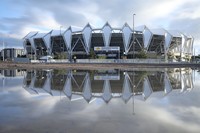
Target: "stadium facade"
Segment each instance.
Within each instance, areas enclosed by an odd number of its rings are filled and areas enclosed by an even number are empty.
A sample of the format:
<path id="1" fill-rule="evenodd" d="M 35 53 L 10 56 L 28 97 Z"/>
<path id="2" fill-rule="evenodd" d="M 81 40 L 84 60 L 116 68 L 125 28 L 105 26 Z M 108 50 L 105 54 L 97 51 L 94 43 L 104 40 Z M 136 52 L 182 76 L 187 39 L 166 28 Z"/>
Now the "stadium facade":
<path id="1" fill-rule="evenodd" d="M 122 28 L 113 28 L 108 22 L 101 28 L 95 28 L 88 23 L 84 28 L 82 28 L 71 26 L 65 30 L 57 30 L 52 30 L 48 33 L 32 32 L 28 33 L 24 38 L 24 47 L 26 51 L 27 56 L 36 59 L 46 55 L 51 55 L 55 56 L 60 54 L 64 54 L 69 60 L 75 57 L 78 59 L 96 59 L 103 58 L 110 59 L 108 58 L 117 59 L 147 58 L 152 58 L 182 60 L 190 60 L 192 56 L 193 52 L 193 45 L 194 39 L 192 36 L 188 36 L 178 31 L 174 31 L 166 30 L 162 28 L 158 29 L 150 29 L 144 25 L 132 29 L 126 22 Z"/>

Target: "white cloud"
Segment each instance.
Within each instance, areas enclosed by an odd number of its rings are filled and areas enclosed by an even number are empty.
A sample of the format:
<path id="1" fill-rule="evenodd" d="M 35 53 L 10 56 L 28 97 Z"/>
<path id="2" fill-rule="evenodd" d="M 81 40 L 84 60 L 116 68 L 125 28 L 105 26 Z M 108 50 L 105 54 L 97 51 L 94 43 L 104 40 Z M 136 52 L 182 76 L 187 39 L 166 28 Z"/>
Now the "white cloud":
<path id="1" fill-rule="evenodd" d="M 37 27 L 42 27 L 51 29 L 58 28 L 59 28 L 59 23 L 57 22 L 56 21 L 53 16 L 51 12 L 47 11 L 43 11 L 42 9 L 36 9 L 38 10 L 34 10 L 34 14 L 37 15 L 37 16 L 38 20 L 38 24 L 39 26 Z M 38 15 L 36 14 L 40 14 Z"/>
<path id="2" fill-rule="evenodd" d="M 143 0 L 137 1 L 127 0 L 129 1 L 113 0 L 107 1 L 103 0 L 83 1 L 84 0 L 68 1 L 52 1 L 50 2 L 46 0 L 41 1 L 37 0 L 28 0 L 30 1 L 20 0 L 17 4 L 14 0 L 10 0 L 10 4 L 13 8 L 12 11 L 19 12 L 16 17 L 10 14 L 5 15 L 8 17 L 1 18 L 0 31 L 3 33 L 9 33 L 12 37 L 16 37 L 21 38 L 33 29 L 34 30 L 38 30 L 42 32 L 48 31 L 52 29 L 58 29 L 62 25 L 66 27 L 73 25 L 84 27 L 88 22 L 94 25 L 101 28 L 107 21 L 114 27 L 122 27 L 126 21 L 132 27 L 132 14 L 136 12 L 135 21 L 135 26 L 146 24 L 150 28 L 160 27 L 164 27 L 166 29 L 177 29 L 184 32 L 190 34 L 195 37 L 195 46 L 199 46 L 199 34 L 200 30 L 199 25 L 200 13 L 200 5 L 198 0 L 162 0 L 164 1 L 157 0 L 149 1 Z"/>

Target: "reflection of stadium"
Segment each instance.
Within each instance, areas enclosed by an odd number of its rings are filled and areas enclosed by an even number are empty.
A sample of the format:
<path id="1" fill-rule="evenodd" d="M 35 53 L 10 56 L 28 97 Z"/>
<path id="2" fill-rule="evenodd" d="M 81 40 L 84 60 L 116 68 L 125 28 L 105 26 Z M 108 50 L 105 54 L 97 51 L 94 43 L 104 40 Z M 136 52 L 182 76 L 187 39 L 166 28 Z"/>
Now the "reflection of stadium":
<path id="1" fill-rule="evenodd" d="M 25 72 L 26 71 L 13 69 L 11 70 L 7 69 L 5 70 L 0 70 L 0 75 L 4 76 L 5 77 L 10 77 L 23 76 Z"/>
<path id="2" fill-rule="evenodd" d="M 24 79 L 24 87 L 29 93 L 34 94 L 39 94 L 43 93 L 58 96 L 62 95 L 66 95 L 71 100 L 75 97 L 84 98 L 89 103 L 94 97 L 102 98 L 105 102 L 109 102 L 113 98 L 122 98 L 126 103 L 133 95 L 140 95 L 144 100 L 148 98 L 153 92 L 163 91 L 164 95 L 166 95 L 174 89 L 178 89 L 183 92 L 193 89 L 192 71 L 189 69 L 185 70 L 179 69 L 173 69 L 166 71 L 130 71 L 122 72 L 117 70 L 101 71 L 85 71 L 77 70 L 79 71 L 67 70 L 63 70 L 41 71 L 28 71 Z"/>
<path id="3" fill-rule="evenodd" d="M 6 69 L 2 70 L 1 68 L 0 73 L 0 92 L 4 92 L 3 91 L 7 92 L 7 89 L 4 89 L 10 87 L 15 87 L 19 85 L 21 85 L 20 79 L 22 81 L 23 78 L 26 72 L 25 70 L 21 70 L 11 69 L 13 70 Z"/>
<path id="4" fill-rule="evenodd" d="M 62 53 L 67 55 L 68 59 L 72 59 L 74 55 L 78 59 L 85 58 L 83 59 L 94 58 L 112 58 L 116 59 L 123 58 L 138 58 L 144 53 L 150 58 L 158 58 L 167 57 L 178 60 L 179 59 L 186 60 L 191 58 L 193 50 L 192 51 L 194 39 L 190 36 L 187 36 L 177 31 L 169 31 L 162 29 L 150 29 L 145 26 L 135 27 L 133 35 L 133 31 L 128 24 L 124 24 L 123 28 L 113 28 L 108 22 L 101 28 L 95 28 L 88 24 L 83 28 L 79 28 L 71 26 L 65 30 L 53 30 L 47 33 L 31 32 L 24 37 L 24 46 L 26 50 L 29 57 L 34 57 L 38 60 L 41 56 L 50 55 L 56 55 Z"/>

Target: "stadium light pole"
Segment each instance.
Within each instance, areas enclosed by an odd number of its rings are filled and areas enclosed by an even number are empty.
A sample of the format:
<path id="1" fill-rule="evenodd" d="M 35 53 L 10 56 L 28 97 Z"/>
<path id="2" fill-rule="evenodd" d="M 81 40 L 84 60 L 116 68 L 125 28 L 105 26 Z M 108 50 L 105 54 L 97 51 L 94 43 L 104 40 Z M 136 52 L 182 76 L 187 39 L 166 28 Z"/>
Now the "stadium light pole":
<path id="1" fill-rule="evenodd" d="M 61 45 L 61 38 L 62 40 L 61 33 L 61 29 L 63 26 L 61 24 L 60 29 L 60 47 Z M 64 47 L 63 45 L 62 48 L 63 51 L 62 51 L 64 54 Z"/>
<path id="2" fill-rule="evenodd" d="M 134 41 L 135 37 L 134 32 L 134 16 L 137 14 L 133 14 L 133 61 L 134 59 L 134 49 L 135 51 L 134 47 L 135 49 L 134 45 Z"/>
<path id="3" fill-rule="evenodd" d="M 3 57 L 3 61 L 5 61 L 4 50 L 4 39 L 3 41 L 3 46 L 2 51 Z"/>

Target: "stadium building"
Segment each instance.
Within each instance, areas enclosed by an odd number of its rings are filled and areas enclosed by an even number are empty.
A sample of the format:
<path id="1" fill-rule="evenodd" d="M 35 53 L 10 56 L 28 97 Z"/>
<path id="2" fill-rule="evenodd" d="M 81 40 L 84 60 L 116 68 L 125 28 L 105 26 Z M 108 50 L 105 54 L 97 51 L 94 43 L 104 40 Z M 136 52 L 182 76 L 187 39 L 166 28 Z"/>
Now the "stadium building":
<path id="1" fill-rule="evenodd" d="M 192 36 L 188 36 L 178 31 L 173 31 L 162 29 L 150 29 L 145 25 L 134 28 L 134 31 L 126 22 L 122 28 L 113 28 L 108 22 L 101 28 L 95 28 L 89 24 L 82 28 L 71 26 L 65 30 L 57 30 L 53 30 L 47 33 L 31 32 L 24 37 L 24 46 L 26 53 L 28 57 L 34 59 L 38 59 L 43 56 L 50 55 L 59 58 L 66 58 L 71 60 L 75 57 L 78 59 L 127 59 L 140 58 L 163 59 L 172 59 L 178 61 L 189 61 L 193 53 L 193 44 L 194 40 Z M 64 57 L 58 56 L 59 55 L 64 55 Z"/>

